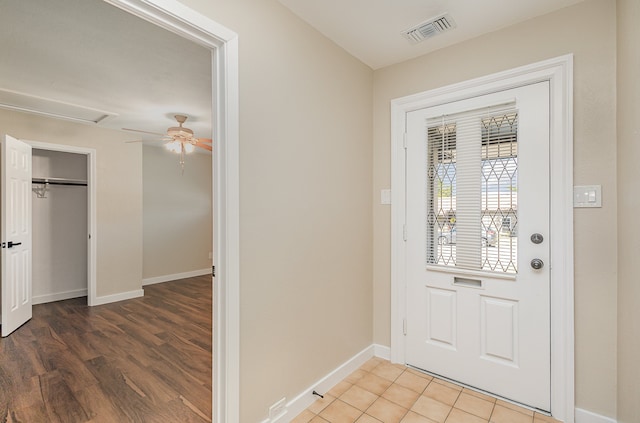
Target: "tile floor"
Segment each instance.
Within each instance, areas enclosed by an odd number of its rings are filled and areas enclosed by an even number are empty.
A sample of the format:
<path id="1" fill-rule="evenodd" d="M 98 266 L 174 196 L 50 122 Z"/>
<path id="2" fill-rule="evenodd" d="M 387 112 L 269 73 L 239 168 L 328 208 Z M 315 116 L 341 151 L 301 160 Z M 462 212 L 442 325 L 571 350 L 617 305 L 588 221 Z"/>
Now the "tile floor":
<path id="1" fill-rule="evenodd" d="M 549 417 L 425 374 L 402 365 L 396 365 L 379 358 L 374 357 L 324 395 L 324 399 L 318 399 L 309 408 L 293 419 L 291 423 L 435 423 L 539 423 L 560 422 Z"/>

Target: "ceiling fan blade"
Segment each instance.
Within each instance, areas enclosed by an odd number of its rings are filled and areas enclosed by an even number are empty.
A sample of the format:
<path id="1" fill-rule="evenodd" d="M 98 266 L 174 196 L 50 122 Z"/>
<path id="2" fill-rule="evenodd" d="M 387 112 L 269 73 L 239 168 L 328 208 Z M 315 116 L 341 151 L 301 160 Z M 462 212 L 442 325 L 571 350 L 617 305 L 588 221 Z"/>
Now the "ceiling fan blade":
<path id="1" fill-rule="evenodd" d="M 212 146 L 204 143 L 198 142 L 196 142 L 195 146 L 205 149 L 209 151 L 212 151 Z"/>
<path id="2" fill-rule="evenodd" d="M 168 141 L 164 139 L 146 140 L 141 139 L 137 140 L 125 141 L 125 143 L 134 143 L 151 142 L 164 142 Z"/>
<path id="3" fill-rule="evenodd" d="M 126 128 L 122 128 L 122 130 L 134 132 L 144 133 L 149 134 L 160 136 L 166 136 L 166 134 L 162 133 L 158 133 L 146 131 L 133 129 Z"/>
<path id="4" fill-rule="evenodd" d="M 212 144 L 212 139 L 202 138 L 197 138 L 197 141 L 202 143 L 211 144 Z"/>

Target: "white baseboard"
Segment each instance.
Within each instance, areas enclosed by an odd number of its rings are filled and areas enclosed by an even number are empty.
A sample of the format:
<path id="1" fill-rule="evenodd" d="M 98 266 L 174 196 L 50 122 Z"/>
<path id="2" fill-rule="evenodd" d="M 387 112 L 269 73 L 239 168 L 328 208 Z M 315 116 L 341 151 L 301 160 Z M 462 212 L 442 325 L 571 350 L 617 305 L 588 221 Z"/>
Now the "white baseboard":
<path id="1" fill-rule="evenodd" d="M 575 423 L 617 423 L 617 420 L 588 411 L 580 408 L 575 408 Z"/>
<path id="2" fill-rule="evenodd" d="M 68 291 L 56 293 L 34 296 L 32 298 L 32 303 L 33 305 L 65 300 L 75 298 L 87 296 L 87 288 L 81 289 Z"/>
<path id="3" fill-rule="evenodd" d="M 92 305 L 95 306 L 121 301 L 140 297 L 144 297 L 144 290 L 140 289 L 141 290 L 137 290 L 131 291 L 115 294 L 97 297 L 95 299 Z"/>
<path id="4" fill-rule="evenodd" d="M 147 278 L 142 279 L 142 286 L 171 281 L 187 278 L 198 276 L 206 275 L 210 275 L 212 271 L 210 268 L 203 269 L 180 273 Z"/>
<path id="5" fill-rule="evenodd" d="M 390 361 L 391 351 L 390 352 L 390 347 L 377 344 L 373 344 L 374 350 L 374 356 L 380 358 Z"/>
<path id="6" fill-rule="evenodd" d="M 366 361 L 375 356 L 382 358 L 388 359 L 390 352 L 389 348 L 381 345 L 373 344 L 358 353 L 354 356 L 302 392 L 286 404 L 284 412 L 278 416 L 272 419 L 267 419 L 260 423 L 288 423 L 312 404 L 318 398 L 312 394 L 314 390 L 322 394 L 326 393 L 366 362 Z"/>

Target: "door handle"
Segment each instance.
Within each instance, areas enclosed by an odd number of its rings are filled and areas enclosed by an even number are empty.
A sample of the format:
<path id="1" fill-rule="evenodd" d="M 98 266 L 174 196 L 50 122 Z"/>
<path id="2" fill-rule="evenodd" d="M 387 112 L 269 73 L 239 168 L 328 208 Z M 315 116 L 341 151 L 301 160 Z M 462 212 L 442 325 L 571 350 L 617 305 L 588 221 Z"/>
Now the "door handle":
<path id="1" fill-rule="evenodd" d="M 21 242 L 15 243 L 11 241 L 9 241 L 7 247 L 7 248 L 11 248 L 15 246 L 21 245 L 22 244 Z"/>

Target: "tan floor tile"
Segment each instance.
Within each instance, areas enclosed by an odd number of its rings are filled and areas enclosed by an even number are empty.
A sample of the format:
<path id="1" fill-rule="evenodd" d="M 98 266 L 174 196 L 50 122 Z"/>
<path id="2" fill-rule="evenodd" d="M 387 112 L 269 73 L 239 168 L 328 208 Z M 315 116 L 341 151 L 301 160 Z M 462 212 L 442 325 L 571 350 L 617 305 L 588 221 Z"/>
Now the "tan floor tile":
<path id="1" fill-rule="evenodd" d="M 309 423 L 331 423 L 319 416 L 317 416 L 313 418 Z"/>
<path id="2" fill-rule="evenodd" d="M 463 387 L 454 383 L 450 382 L 437 378 L 433 378 L 433 382 L 435 382 L 448 387 L 455 390 L 460 391 L 464 390 L 463 389 Z"/>
<path id="3" fill-rule="evenodd" d="M 355 422 L 358 423 L 384 423 L 379 420 L 372 417 L 366 414 L 364 414 Z"/>
<path id="4" fill-rule="evenodd" d="M 534 412 L 534 423 L 543 423 L 541 422 L 548 423 L 561 423 L 560 421 L 546 415 L 536 412 Z"/>
<path id="5" fill-rule="evenodd" d="M 397 404 L 407 409 L 410 409 L 420 395 L 420 393 L 416 392 L 395 383 L 389 387 L 381 396 L 385 398 L 396 404 Z"/>
<path id="6" fill-rule="evenodd" d="M 529 416 L 508 408 L 506 408 L 500 405 L 495 405 L 490 421 L 492 423 L 533 423 L 533 416 Z"/>
<path id="7" fill-rule="evenodd" d="M 348 382 L 349 383 L 354 384 L 359 380 L 365 376 L 369 374 L 369 372 L 359 369 L 350 374 L 344 381 Z"/>
<path id="8" fill-rule="evenodd" d="M 343 380 L 332 388 L 327 394 L 337 398 L 338 397 L 348 390 L 352 385 L 352 384 Z"/>
<path id="9" fill-rule="evenodd" d="M 405 387 L 421 394 L 430 382 L 429 380 L 423 377 L 418 376 L 409 371 L 405 371 L 396 379 L 395 383 Z"/>
<path id="10" fill-rule="evenodd" d="M 314 413 L 314 414 L 318 414 L 332 402 L 333 402 L 336 398 L 330 395 L 324 395 L 324 398 L 318 398 L 312 405 L 308 407 L 308 410 Z"/>
<path id="11" fill-rule="evenodd" d="M 370 372 L 391 381 L 395 381 L 404 371 L 404 370 L 392 364 L 387 362 L 382 362 Z"/>
<path id="12" fill-rule="evenodd" d="M 461 410 L 454 408 L 446 419 L 446 423 L 487 423 L 487 420 L 465 412 Z"/>
<path id="13" fill-rule="evenodd" d="M 412 407 L 411 410 L 436 422 L 440 423 L 444 422 L 452 408 L 453 407 L 425 396 L 421 396 Z"/>
<path id="14" fill-rule="evenodd" d="M 426 396 L 441 402 L 449 405 L 453 405 L 456 401 L 459 395 L 460 395 L 460 391 L 441 384 L 434 381 L 430 383 L 424 391 L 422 395 Z"/>
<path id="15" fill-rule="evenodd" d="M 316 415 L 307 409 L 301 413 L 292 420 L 291 419 L 291 423 L 307 423 L 311 421 L 315 416 Z"/>
<path id="16" fill-rule="evenodd" d="M 465 387 L 462 392 L 476 397 L 490 402 L 495 403 L 496 402 L 496 398 L 471 389 Z"/>
<path id="17" fill-rule="evenodd" d="M 356 386 L 357 385 L 377 395 L 381 395 L 393 382 L 373 374 L 369 373 L 361 379 L 356 382 Z"/>
<path id="18" fill-rule="evenodd" d="M 496 404 L 509 409 L 520 412 L 520 413 L 525 414 L 529 416 L 533 416 L 535 414 L 532 410 L 524 408 L 514 404 L 502 400 L 498 400 L 497 399 Z"/>
<path id="19" fill-rule="evenodd" d="M 332 423 L 353 423 L 362 415 L 361 411 L 345 403 L 338 399 L 333 402 L 320 413 L 319 416 Z"/>
<path id="20" fill-rule="evenodd" d="M 409 411 L 405 417 L 401 420 L 401 423 L 434 423 L 434 420 L 429 419 L 426 417 L 420 415 L 412 411 Z"/>
<path id="21" fill-rule="evenodd" d="M 477 397 L 468 394 L 464 392 L 462 392 L 455 403 L 454 408 L 461 410 L 479 417 L 485 420 L 488 420 L 493 410 L 494 406 L 493 402 L 486 401 Z"/>
<path id="22" fill-rule="evenodd" d="M 399 423 L 403 417 L 408 413 L 408 409 L 395 404 L 384 398 L 380 398 L 373 403 L 366 413 L 367 414 L 385 423 Z"/>
<path id="23" fill-rule="evenodd" d="M 354 385 L 340 396 L 340 400 L 364 412 L 379 396 L 356 385 Z"/>
<path id="24" fill-rule="evenodd" d="M 387 361 L 377 357 L 373 357 L 363 364 L 360 368 L 362 370 L 369 372 L 379 365 L 380 364 Z"/>

